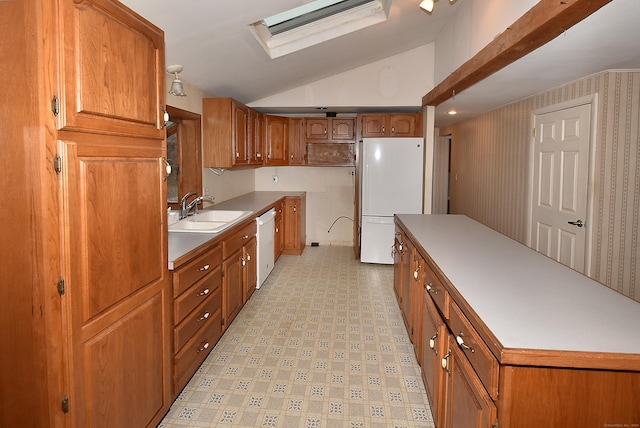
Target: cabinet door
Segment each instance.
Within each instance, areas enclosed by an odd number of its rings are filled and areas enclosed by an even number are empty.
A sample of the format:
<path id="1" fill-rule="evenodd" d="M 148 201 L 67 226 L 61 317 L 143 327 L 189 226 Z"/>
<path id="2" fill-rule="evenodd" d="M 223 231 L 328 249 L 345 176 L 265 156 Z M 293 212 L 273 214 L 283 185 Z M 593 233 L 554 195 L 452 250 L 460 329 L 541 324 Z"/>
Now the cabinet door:
<path id="1" fill-rule="evenodd" d="M 69 378 L 72 426 L 146 426 L 159 421 L 170 405 L 170 314 L 171 290 L 167 264 L 166 206 L 166 185 L 163 180 L 164 168 L 161 158 L 164 154 L 162 140 L 140 140 L 88 134 L 79 134 L 62 145 L 63 163 L 63 201 L 66 259 L 64 278 L 67 290 L 64 296 L 63 319 L 67 320 L 69 351 L 73 376 Z M 136 213 L 128 217 L 122 213 Z"/>
<path id="2" fill-rule="evenodd" d="M 405 248 L 404 244 L 405 236 L 400 230 L 396 228 L 395 236 L 394 241 L 394 292 L 399 306 L 401 306 L 402 296 L 402 290 L 403 270 L 402 259 Z"/>
<path id="3" fill-rule="evenodd" d="M 249 140 L 249 111 L 247 107 L 233 100 L 232 103 L 232 142 L 234 158 L 234 166 L 240 166 L 247 165 L 249 161 L 248 138 Z"/>
<path id="4" fill-rule="evenodd" d="M 403 277 L 402 282 L 401 308 L 404 321 L 408 331 L 410 331 L 411 325 L 411 285 L 414 280 L 413 277 L 414 274 L 413 259 L 415 249 L 413 247 L 410 241 L 406 240 L 404 245 L 405 249 L 401 261 Z"/>
<path id="5" fill-rule="evenodd" d="M 284 248 L 284 234 L 283 223 L 282 208 L 280 208 L 280 212 L 276 214 L 275 218 L 274 231 L 275 235 L 274 236 L 274 261 L 277 261 L 280 256 L 283 252 Z"/>
<path id="6" fill-rule="evenodd" d="M 266 139 L 266 146 L 267 156 L 263 163 L 266 165 L 288 165 L 288 119 L 289 118 L 269 115 L 265 115 Z"/>
<path id="7" fill-rule="evenodd" d="M 441 359 L 444 353 L 447 340 L 447 333 L 446 326 L 432 300 L 427 290 L 424 289 L 421 301 L 423 303 L 422 324 L 422 356 L 421 363 L 422 375 L 429 401 L 434 422 L 437 427 L 442 427 L 442 407 L 444 403 L 444 372 L 441 366 Z"/>
<path id="8" fill-rule="evenodd" d="M 286 198 L 284 204 L 284 227 L 285 231 L 284 238 L 284 246 L 285 250 L 290 250 L 298 248 L 299 238 L 299 227 L 298 204 L 298 200 L 295 198 Z"/>
<path id="9" fill-rule="evenodd" d="M 305 129 L 305 118 L 289 118 L 289 165 L 305 165 L 306 141 L 304 137 Z"/>
<path id="10" fill-rule="evenodd" d="M 226 330 L 242 307 L 243 303 L 243 248 L 241 247 L 223 262 L 223 329 Z"/>
<path id="11" fill-rule="evenodd" d="M 263 161 L 264 130 L 264 115 L 252 109 L 249 109 L 249 141 L 248 145 L 249 145 L 250 158 L 249 163 L 253 165 L 261 165 Z"/>
<path id="12" fill-rule="evenodd" d="M 384 114 L 377 114 L 373 115 L 361 115 L 362 123 L 362 137 L 365 138 L 386 137 L 390 135 L 389 132 L 388 121 L 389 123 L 389 116 Z"/>
<path id="13" fill-rule="evenodd" d="M 331 134 L 332 140 L 347 140 L 352 141 L 355 139 L 354 128 L 354 119 L 349 119 L 333 118 L 331 121 Z"/>
<path id="14" fill-rule="evenodd" d="M 60 58 L 63 71 L 60 97 L 61 109 L 59 116 L 59 128 L 92 132 L 99 131 L 113 134 L 143 136 L 164 140 L 164 116 L 162 111 L 165 85 L 163 32 L 116 2 L 100 0 L 86 0 L 81 2 L 75 1 L 62 1 L 59 27 L 63 33 Z"/>
<path id="15" fill-rule="evenodd" d="M 252 238 L 243 248 L 244 253 L 243 256 L 244 265 L 243 272 L 243 283 L 244 287 L 243 298 L 244 302 L 248 301 L 256 288 L 257 280 L 257 246 L 256 239 Z"/>
<path id="16" fill-rule="evenodd" d="M 444 420 L 443 427 L 448 428 L 491 428 L 496 419 L 497 409 L 465 356 L 456 344 L 456 340 L 453 336 L 448 335 L 447 353 L 442 357 L 441 366 L 446 373 L 446 395 L 443 416 Z"/>
<path id="17" fill-rule="evenodd" d="M 306 132 L 305 134 L 307 139 L 318 140 L 328 140 L 330 132 L 328 128 L 329 124 L 329 119 L 323 118 L 307 118 L 306 123 Z"/>
<path id="18" fill-rule="evenodd" d="M 416 114 L 392 114 L 390 117 L 390 137 L 413 137 L 422 135 L 421 123 L 420 116 Z"/>
<path id="19" fill-rule="evenodd" d="M 423 297 L 423 282 L 424 260 L 418 251 L 415 249 L 412 261 L 413 276 L 411 286 L 411 290 L 410 333 L 410 338 L 413 344 L 418 362 L 422 361 L 422 335 Z"/>

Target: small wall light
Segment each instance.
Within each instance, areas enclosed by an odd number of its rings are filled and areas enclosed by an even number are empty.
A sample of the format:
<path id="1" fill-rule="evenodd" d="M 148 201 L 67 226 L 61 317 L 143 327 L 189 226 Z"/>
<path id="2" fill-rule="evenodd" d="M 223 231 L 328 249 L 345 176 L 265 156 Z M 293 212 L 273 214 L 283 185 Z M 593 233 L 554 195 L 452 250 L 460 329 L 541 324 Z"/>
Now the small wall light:
<path id="1" fill-rule="evenodd" d="M 173 74 L 175 78 L 172 83 L 169 93 L 174 96 L 179 96 L 183 97 L 188 95 L 184 91 L 183 83 L 179 78 L 179 73 L 183 71 L 183 67 L 180 65 L 172 65 L 167 67 L 167 73 Z"/>

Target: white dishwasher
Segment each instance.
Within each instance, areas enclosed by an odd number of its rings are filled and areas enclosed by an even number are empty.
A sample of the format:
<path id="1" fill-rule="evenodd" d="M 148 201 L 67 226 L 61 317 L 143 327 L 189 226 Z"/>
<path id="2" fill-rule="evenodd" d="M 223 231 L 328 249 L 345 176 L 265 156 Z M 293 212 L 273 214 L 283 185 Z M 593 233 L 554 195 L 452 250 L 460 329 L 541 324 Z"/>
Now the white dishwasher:
<path id="1" fill-rule="evenodd" d="M 271 272 L 274 265 L 274 223 L 276 212 L 273 208 L 256 219 L 257 225 L 257 284 L 256 288 L 260 288 L 263 283 Z"/>

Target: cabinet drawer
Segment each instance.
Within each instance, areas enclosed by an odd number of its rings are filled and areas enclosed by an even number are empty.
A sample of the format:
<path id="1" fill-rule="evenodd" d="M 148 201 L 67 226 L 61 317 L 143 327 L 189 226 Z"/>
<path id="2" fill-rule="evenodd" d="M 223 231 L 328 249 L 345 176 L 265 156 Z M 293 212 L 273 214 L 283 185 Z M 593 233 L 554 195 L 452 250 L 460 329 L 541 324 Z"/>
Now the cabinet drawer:
<path id="1" fill-rule="evenodd" d="M 174 394 L 177 394 L 185 385 L 205 359 L 214 346 L 222 335 L 221 326 L 221 311 L 218 311 L 202 329 L 190 340 L 187 343 L 175 357 L 174 362 Z"/>
<path id="2" fill-rule="evenodd" d="M 183 292 L 214 269 L 216 267 L 220 265 L 222 261 L 222 253 L 220 245 L 219 245 L 194 259 L 178 269 L 174 273 L 173 290 L 174 296 L 177 296 Z"/>
<path id="3" fill-rule="evenodd" d="M 491 397 L 497 400 L 499 367 L 496 359 L 479 335 L 456 304 L 452 302 L 451 307 L 451 314 L 449 325 L 458 346 L 464 353 Z"/>
<path id="4" fill-rule="evenodd" d="M 175 352 L 178 352 L 199 329 L 211 322 L 213 318 L 219 315 L 218 313 L 221 309 L 222 299 L 220 286 L 216 290 L 209 294 L 205 301 L 203 302 L 183 319 L 176 327 L 174 331 L 174 346 Z"/>
<path id="5" fill-rule="evenodd" d="M 234 233 L 223 241 L 223 259 L 227 259 L 228 257 L 239 249 L 253 237 L 256 235 L 257 227 L 255 221 L 252 221 Z"/>
<path id="6" fill-rule="evenodd" d="M 424 263 L 424 271 L 423 275 L 425 289 L 432 298 L 438 308 L 444 319 L 449 319 L 450 295 L 436 276 L 428 264 L 429 263 Z"/>
<path id="7" fill-rule="evenodd" d="M 180 323 L 184 317 L 188 315 L 191 311 L 203 302 L 212 294 L 217 290 L 221 289 L 222 281 L 222 277 L 221 272 L 222 266 L 218 264 L 209 275 L 199 281 L 190 288 L 175 299 L 174 304 L 174 324 Z"/>

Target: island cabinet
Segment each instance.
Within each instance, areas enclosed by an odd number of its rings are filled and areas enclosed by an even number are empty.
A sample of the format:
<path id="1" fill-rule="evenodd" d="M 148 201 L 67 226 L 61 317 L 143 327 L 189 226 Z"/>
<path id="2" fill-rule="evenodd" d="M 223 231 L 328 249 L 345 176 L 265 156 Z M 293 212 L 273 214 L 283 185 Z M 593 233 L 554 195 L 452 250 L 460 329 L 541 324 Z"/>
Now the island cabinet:
<path id="1" fill-rule="evenodd" d="M 397 241 L 406 240 L 402 250 L 413 248 L 417 255 L 413 263 L 414 280 L 417 276 L 422 284 L 421 300 L 414 292 L 410 298 L 421 302 L 420 313 L 407 314 L 405 319 L 420 317 L 421 353 L 417 352 L 436 427 L 512 428 L 637 426 L 640 422 L 640 338 L 635 331 L 640 322 L 640 304 L 464 216 L 396 215 Z M 405 290 L 402 266 L 396 266 L 394 280 Z M 415 306 L 402 304 L 400 309 L 414 311 Z M 397 255 L 394 262 L 401 265 L 403 259 Z"/>
<path id="2" fill-rule="evenodd" d="M 422 127 L 422 113 L 407 113 L 405 114 L 363 114 L 359 116 L 362 138 L 400 137 L 421 137 L 423 132 Z"/>
<path id="3" fill-rule="evenodd" d="M 203 103 L 203 161 L 205 167 L 224 168 L 245 167 L 250 164 L 250 156 L 252 149 L 249 145 L 249 108 L 241 103 L 231 98 L 204 98 Z"/>
<path id="4" fill-rule="evenodd" d="M 255 288 L 257 280 L 256 251 L 256 234 L 257 226 L 255 220 L 251 219 L 244 226 L 239 227 L 223 240 L 222 245 L 223 260 L 222 267 L 223 296 L 222 303 L 223 307 L 222 318 L 223 331 L 227 329 L 246 301 L 250 297 L 251 287 Z"/>
<path id="5" fill-rule="evenodd" d="M 304 249 L 306 240 L 306 195 L 300 196 L 288 196 L 284 198 L 283 208 L 284 236 L 283 254 L 288 254 L 301 255 Z"/>
<path id="6" fill-rule="evenodd" d="M 281 166 L 290 164 L 288 155 L 289 149 L 289 118 L 280 116 L 269 115 L 265 115 L 265 147 L 266 157 L 264 160 L 264 166 Z"/>
<path id="7" fill-rule="evenodd" d="M 173 284 L 174 306 L 173 310 L 174 322 L 173 348 L 174 354 L 173 396 L 176 397 L 201 364 L 222 335 L 222 245 L 218 244 L 176 269 L 173 274 Z"/>

